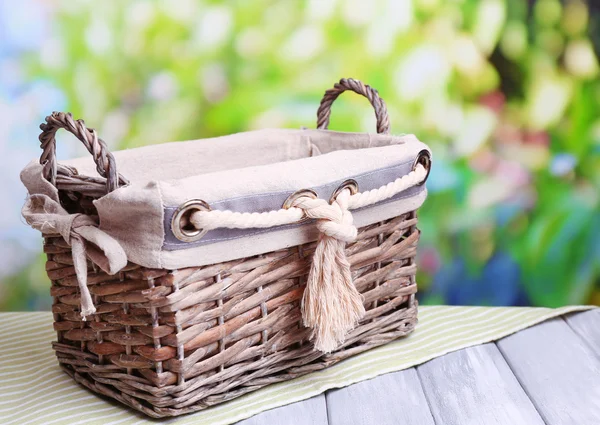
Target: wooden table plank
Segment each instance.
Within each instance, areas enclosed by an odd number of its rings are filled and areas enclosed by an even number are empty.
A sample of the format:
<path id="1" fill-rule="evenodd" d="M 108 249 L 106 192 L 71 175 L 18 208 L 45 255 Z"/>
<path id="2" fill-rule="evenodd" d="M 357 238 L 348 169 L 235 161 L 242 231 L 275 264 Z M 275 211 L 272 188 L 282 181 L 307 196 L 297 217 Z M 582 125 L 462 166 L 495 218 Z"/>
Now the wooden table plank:
<path id="1" fill-rule="evenodd" d="M 524 330 L 500 340 L 496 344 L 547 425 L 575 424 L 580 425 L 600 425 L 600 362 L 595 354 L 590 348 L 567 324 L 562 318 L 556 318 Z"/>
<path id="2" fill-rule="evenodd" d="M 237 425 L 328 425 L 326 403 L 324 393 L 312 398 L 280 407 L 266 411 L 237 423 Z"/>
<path id="3" fill-rule="evenodd" d="M 419 425 L 435 425 L 415 369 L 411 368 L 403 371 L 387 374 L 343 388 L 327 391 L 326 397 L 329 420 L 329 425 Z"/>
<path id="4" fill-rule="evenodd" d="M 600 356 L 600 309 L 588 310 L 590 311 L 581 312 L 564 316 L 564 318 L 569 326 L 583 339 L 587 342 L 590 348 Z"/>
<path id="5" fill-rule="evenodd" d="M 497 348 L 493 343 L 468 348 L 437 358 L 417 367 L 418 372 L 436 424 L 451 425 L 485 424 L 490 425 L 544 425 L 543 421 L 510 369 Z"/>

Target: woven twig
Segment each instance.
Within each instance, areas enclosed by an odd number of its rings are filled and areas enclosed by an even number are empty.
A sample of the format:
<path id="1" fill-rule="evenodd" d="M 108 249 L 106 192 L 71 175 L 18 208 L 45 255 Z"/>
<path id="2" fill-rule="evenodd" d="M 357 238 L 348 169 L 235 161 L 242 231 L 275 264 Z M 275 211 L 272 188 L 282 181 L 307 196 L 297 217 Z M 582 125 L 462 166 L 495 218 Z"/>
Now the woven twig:
<path id="1" fill-rule="evenodd" d="M 118 174 L 115 160 L 113 156 L 109 151 L 105 142 L 99 138 L 95 130 L 87 128 L 83 120 L 74 120 L 70 113 L 58 112 L 53 112 L 51 116 L 47 116 L 44 123 L 39 126 L 42 131 L 39 138 L 43 152 L 40 158 L 40 162 L 44 167 L 43 169 L 44 177 L 56 186 L 58 168 L 56 154 L 56 142 L 55 135 L 58 130 L 62 128 L 68 131 L 74 135 L 81 141 L 92 156 L 96 164 L 97 172 L 106 179 L 106 192 L 110 192 L 118 188 L 119 184 L 124 185 L 128 183 L 126 179 Z M 73 170 L 62 166 L 61 171 L 68 176 L 73 174 Z"/>
<path id="2" fill-rule="evenodd" d="M 370 102 L 374 109 L 377 121 L 377 133 L 388 134 L 390 130 L 389 118 L 386 104 L 379 95 L 377 90 L 369 86 L 364 84 L 360 81 L 350 78 L 343 78 L 330 89 L 325 92 L 317 112 L 317 129 L 327 129 L 329 124 L 332 104 L 342 92 L 349 90 L 353 91 L 366 97 Z"/>

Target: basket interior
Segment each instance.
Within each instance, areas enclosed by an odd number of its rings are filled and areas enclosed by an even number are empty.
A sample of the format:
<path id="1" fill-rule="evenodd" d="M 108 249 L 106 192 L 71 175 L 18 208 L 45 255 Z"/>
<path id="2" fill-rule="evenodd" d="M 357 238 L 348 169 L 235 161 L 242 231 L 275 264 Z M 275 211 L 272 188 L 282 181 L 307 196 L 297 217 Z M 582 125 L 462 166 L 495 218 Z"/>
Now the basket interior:
<path id="1" fill-rule="evenodd" d="M 222 171 L 273 164 L 313 157 L 336 151 L 366 149 L 402 143 L 402 138 L 387 135 L 360 133 L 337 132 L 318 130 L 267 129 L 234 134 L 220 137 L 189 141 L 165 143 L 113 152 L 120 173 L 134 184 L 145 185 L 153 181 L 164 181 L 177 180 Z M 97 176 L 96 167 L 90 155 L 84 157 L 62 161 L 61 164 L 76 168 L 80 176 Z"/>

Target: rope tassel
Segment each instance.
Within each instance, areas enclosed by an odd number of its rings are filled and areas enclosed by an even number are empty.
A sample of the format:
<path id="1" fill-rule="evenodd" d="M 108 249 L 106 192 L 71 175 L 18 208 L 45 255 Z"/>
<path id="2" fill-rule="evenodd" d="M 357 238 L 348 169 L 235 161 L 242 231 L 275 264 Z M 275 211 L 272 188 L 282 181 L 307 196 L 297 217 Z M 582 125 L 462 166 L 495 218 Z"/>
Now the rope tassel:
<path id="1" fill-rule="evenodd" d="M 304 210 L 308 217 L 317 219 L 317 227 L 320 232 L 318 243 L 314 254 L 301 306 L 304 326 L 312 328 L 311 338 L 316 349 L 329 354 L 343 343 L 348 332 L 354 329 L 365 313 L 362 297 L 354 285 L 351 274 L 350 265 L 345 253 L 346 243 L 354 241 L 357 236 L 357 230 L 353 223 L 352 215 L 348 209 L 350 190 L 343 190 L 331 205 L 322 200 L 303 198 L 299 199 L 296 205 Z"/>

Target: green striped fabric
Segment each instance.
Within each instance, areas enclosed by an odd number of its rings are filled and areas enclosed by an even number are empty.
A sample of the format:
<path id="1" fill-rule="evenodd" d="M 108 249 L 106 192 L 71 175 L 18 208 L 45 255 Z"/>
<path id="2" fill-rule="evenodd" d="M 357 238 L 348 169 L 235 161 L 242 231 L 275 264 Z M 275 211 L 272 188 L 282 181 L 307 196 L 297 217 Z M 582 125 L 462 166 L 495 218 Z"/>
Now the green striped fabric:
<path id="1" fill-rule="evenodd" d="M 452 351 L 498 339 L 550 318 L 592 307 L 581 306 L 552 309 L 541 308 L 424 306 L 420 308 L 418 328 L 408 337 L 358 355 L 324 370 L 290 381 L 269 386 L 228 402 L 194 414 L 167 420 L 168 424 L 221 425 L 230 424 L 269 409 L 308 398 L 332 388 L 345 386 L 389 372 L 397 371 L 417 365 Z M 51 313 L 0 313 L 0 417 L 3 425 L 57 424 L 84 425 L 107 425 L 156 424 L 123 406 L 105 400 L 79 386 L 60 370 L 50 345 L 55 336 Z"/>

